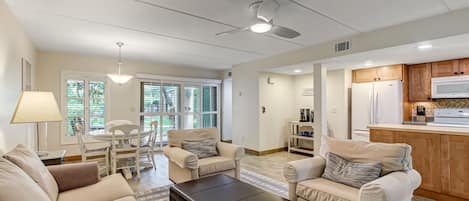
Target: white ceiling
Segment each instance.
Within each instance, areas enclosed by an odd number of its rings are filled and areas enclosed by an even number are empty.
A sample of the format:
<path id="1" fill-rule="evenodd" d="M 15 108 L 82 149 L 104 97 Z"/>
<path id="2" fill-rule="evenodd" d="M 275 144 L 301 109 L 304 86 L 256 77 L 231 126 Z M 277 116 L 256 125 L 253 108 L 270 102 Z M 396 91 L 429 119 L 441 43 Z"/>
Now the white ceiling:
<path id="1" fill-rule="evenodd" d="M 278 0 L 281 5 L 278 15 L 274 20 L 276 24 L 292 28 L 300 32 L 301 36 L 291 40 L 283 39 L 269 34 L 263 35 L 248 32 L 215 37 L 215 33 L 249 25 L 251 15 L 247 6 L 255 0 L 97 0 L 6 0 L 10 8 L 31 37 L 33 41 L 41 50 L 60 51 L 115 56 L 117 52 L 115 42 L 122 41 L 126 43 L 123 49 L 124 58 L 163 62 L 203 68 L 226 69 L 235 64 L 269 56 L 323 42 L 329 41 L 351 35 L 447 12 L 469 6 L 469 0 L 299 0 Z"/>
<path id="2" fill-rule="evenodd" d="M 297 74 L 313 73 L 313 63 L 321 63 L 323 67 L 325 67 L 331 70 L 347 68 L 353 69 L 396 64 L 413 64 L 430 62 L 434 61 L 438 61 L 468 57 L 469 53 L 469 34 L 465 34 L 431 41 L 426 41 L 422 43 L 417 43 L 371 51 L 349 55 L 328 59 L 289 66 L 272 69 L 269 72 L 294 75 Z M 431 49 L 419 50 L 418 46 L 423 44 L 430 44 L 433 46 Z M 295 72 L 298 68 L 302 72 Z"/>

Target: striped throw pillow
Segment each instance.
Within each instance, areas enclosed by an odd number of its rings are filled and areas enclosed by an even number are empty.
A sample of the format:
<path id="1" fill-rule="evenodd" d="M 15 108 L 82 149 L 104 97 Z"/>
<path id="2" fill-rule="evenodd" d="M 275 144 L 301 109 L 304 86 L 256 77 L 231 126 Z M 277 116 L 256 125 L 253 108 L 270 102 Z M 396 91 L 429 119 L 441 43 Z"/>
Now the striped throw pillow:
<path id="1" fill-rule="evenodd" d="M 206 158 L 219 155 L 218 154 L 218 153 L 215 140 L 211 138 L 206 138 L 208 139 L 192 140 L 185 140 L 181 142 L 182 149 L 183 149 L 192 153 L 198 156 L 199 159 Z"/>
<path id="2" fill-rule="evenodd" d="M 340 156 L 330 152 L 327 155 L 326 166 L 322 177 L 335 182 L 340 183 L 357 188 L 361 188 L 361 186 L 376 179 L 380 177 L 381 168 L 384 165 L 380 162 L 368 162 L 364 163 L 358 162 L 352 162 L 347 160 Z"/>

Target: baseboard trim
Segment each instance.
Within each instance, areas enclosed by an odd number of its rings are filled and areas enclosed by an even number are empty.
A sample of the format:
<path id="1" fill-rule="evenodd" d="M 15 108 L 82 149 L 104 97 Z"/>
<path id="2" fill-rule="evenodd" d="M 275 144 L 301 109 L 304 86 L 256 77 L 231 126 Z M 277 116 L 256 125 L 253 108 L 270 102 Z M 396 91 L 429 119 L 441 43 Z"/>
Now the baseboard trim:
<path id="1" fill-rule="evenodd" d="M 279 148 L 271 149 L 269 150 L 259 151 L 246 148 L 245 149 L 245 153 L 252 155 L 261 156 L 275 153 L 280 152 L 286 151 L 289 149 L 286 147 L 283 147 Z"/>

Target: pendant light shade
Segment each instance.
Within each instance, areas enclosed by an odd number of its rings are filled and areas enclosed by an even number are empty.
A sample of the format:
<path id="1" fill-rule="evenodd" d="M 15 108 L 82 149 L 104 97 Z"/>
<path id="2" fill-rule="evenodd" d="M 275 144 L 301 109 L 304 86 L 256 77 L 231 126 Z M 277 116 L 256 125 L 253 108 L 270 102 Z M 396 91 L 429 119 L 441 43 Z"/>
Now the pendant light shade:
<path id="1" fill-rule="evenodd" d="M 118 72 L 114 74 L 107 74 L 107 75 L 114 83 L 119 84 L 124 84 L 128 82 L 133 76 L 131 75 L 121 74 L 121 68 L 122 62 L 121 49 L 124 44 L 123 42 L 118 42 L 116 43 L 119 48 L 118 68 Z"/>

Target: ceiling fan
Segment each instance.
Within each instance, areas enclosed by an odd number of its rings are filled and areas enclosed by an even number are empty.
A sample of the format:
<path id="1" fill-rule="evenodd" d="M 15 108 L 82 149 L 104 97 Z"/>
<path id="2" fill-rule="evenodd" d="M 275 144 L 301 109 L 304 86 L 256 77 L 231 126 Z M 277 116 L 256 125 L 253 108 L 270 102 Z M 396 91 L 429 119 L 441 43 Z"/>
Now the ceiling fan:
<path id="1" fill-rule="evenodd" d="M 277 13 L 278 9 L 279 9 L 280 5 L 276 0 L 261 0 L 250 4 L 249 9 L 253 12 L 254 16 L 253 22 L 249 27 L 239 28 L 223 32 L 218 33 L 215 35 L 219 36 L 220 35 L 231 34 L 244 31 L 251 31 L 255 33 L 265 33 L 270 32 L 277 36 L 285 38 L 290 39 L 297 37 L 301 35 L 300 33 L 292 29 L 278 25 L 274 24 L 273 19 Z"/>

